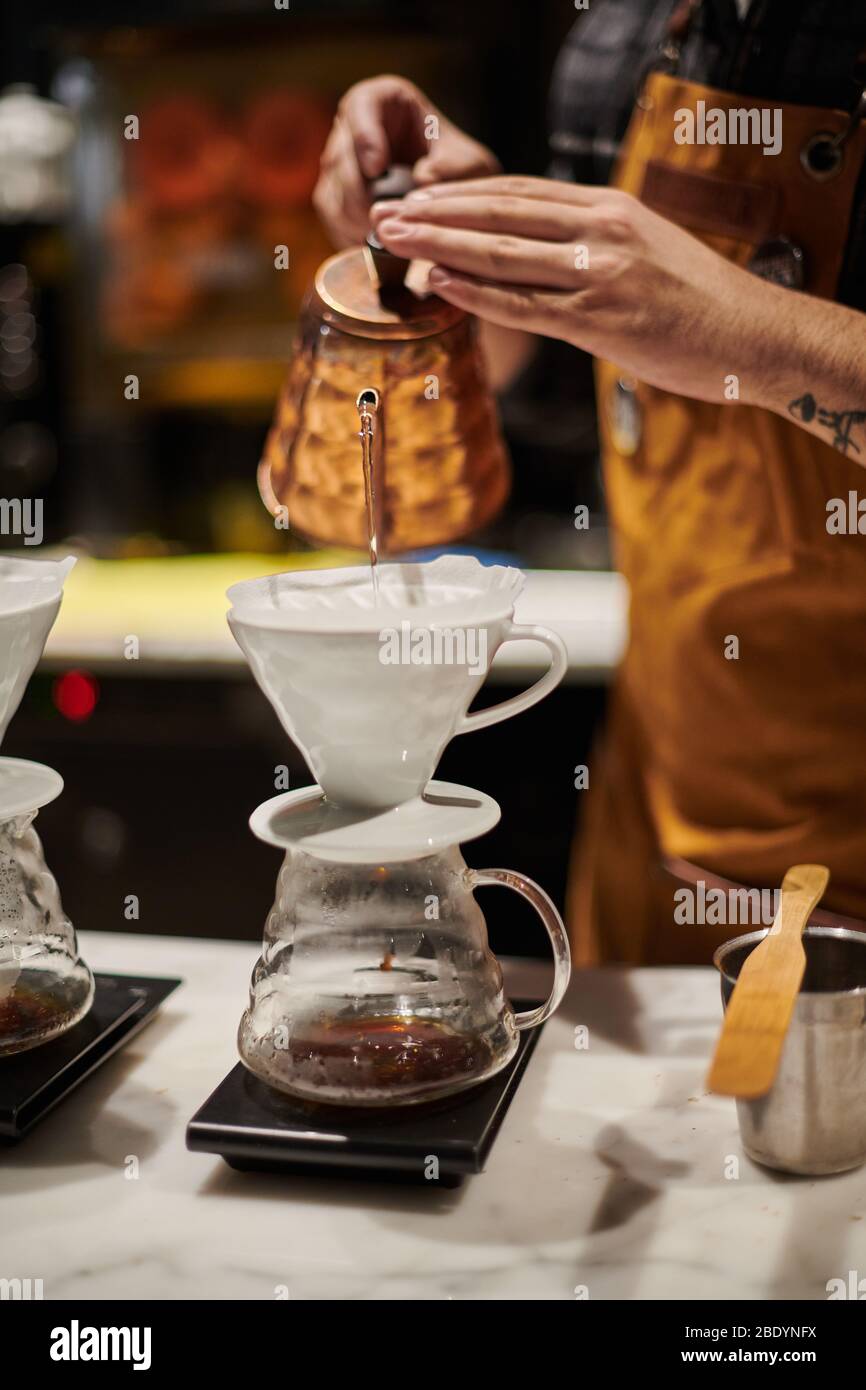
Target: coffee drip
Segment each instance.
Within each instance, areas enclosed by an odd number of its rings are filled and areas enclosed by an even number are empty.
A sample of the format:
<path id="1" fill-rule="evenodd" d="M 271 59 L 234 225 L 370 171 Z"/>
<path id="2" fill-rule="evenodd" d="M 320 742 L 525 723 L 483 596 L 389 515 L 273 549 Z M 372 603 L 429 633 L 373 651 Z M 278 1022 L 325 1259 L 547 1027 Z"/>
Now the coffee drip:
<path id="1" fill-rule="evenodd" d="M 257 837 L 282 849 L 284 859 L 237 1041 L 244 1065 L 267 1084 L 302 1100 L 355 1108 L 418 1104 L 450 1096 L 497 1073 L 515 1056 L 520 1030 L 539 1025 L 557 1007 L 569 977 L 569 948 L 559 913 L 540 887 L 511 869 L 467 869 L 458 845 L 484 833 L 499 820 L 499 807 L 480 791 L 430 780 L 442 751 L 452 736 L 505 719 L 534 703 L 559 681 L 567 663 L 562 641 L 547 629 L 513 623 L 514 601 L 523 581 L 518 571 L 448 555 L 428 564 L 380 565 L 375 596 L 366 569 L 298 572 L 233 585 L 228 623 L 287 732 L 305 756 L 319 784 L 281 795 L 257 808 L 249 823 Z M 477 887 L 506 886 L 531 902 L 549 935 L 555 962 L 553 993 L 543 1006 L 516 1015 L 505 997 L 501 970 L 488 945 L 485 921 L 474 895 Z M 551 667 L 527 692 L 473 714 L 466 713 L 503 641 L 527 639 L 542 643 L 551 655 Z M 382 632 L 405 624 L 422 633 L 449 631 L 463 660 L 383 661 Z"/>

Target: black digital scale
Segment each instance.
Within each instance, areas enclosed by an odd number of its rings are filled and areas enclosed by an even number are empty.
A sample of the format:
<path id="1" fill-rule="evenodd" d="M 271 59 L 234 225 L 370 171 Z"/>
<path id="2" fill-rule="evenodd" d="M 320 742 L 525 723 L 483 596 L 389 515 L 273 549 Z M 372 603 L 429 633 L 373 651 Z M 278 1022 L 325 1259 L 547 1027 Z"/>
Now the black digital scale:
<path id="1" fill-rule="evenodd" d="M 179 979 L 132 976 L 99 973 L 94 975 L 95 995 L 90 1010 L 80 1022 L 56 1039 L 25 1051 L 0 1059 L 0 1142 L 17 1142 L 49 1112 L 110 1057 L 132 1039 L 153 1017 L 167 997 L 183 982 Z"/>
<path id="2" fill-rule="evenodd" d="M 275 1172 L 305 1176 L 336 1176 L 452 1186 L 481 1171 L 541 1032 L 541 1027 L 521 1033 L 516 1055 L 503 1071 L 467 1091 L 441 1101 L 390 1110 L 346 1109 L 298 1101 L 267 1086 L 238 1063 L 189 1122 L 185 1140 L 190 1151 L 219 1154 L 234 1170 Z M 182 980 L 97 973 L 92 1008 L 80 1023 L 53 1041 L 0 1060 L 0 1145 L 17 1142 L 93 1073 L 143 1029 Z M 535 1001 L 514 1001 L 515 1009 L 533 1008 Z"/>
<path id="3" fill-rule="evenodd" d="M 232 1168 L 240 1171 L 277 1172 L 302 1176 L 334 1176 L 454 1186 L 467 1175 L 480 1173 L 543 1028 L 522 1031 L 517 1052 L 506 1068 L 488 1080 L 442 1101 L 388 1109 L 348 1109 L 302 1102 L 268 1087 L 238 1062 L 189 1123 L 185 1140 L 190 1151 L 219 1154 Z M 532 1008 L 538 1001 L 512 1001 L 516 1011 Z"/>

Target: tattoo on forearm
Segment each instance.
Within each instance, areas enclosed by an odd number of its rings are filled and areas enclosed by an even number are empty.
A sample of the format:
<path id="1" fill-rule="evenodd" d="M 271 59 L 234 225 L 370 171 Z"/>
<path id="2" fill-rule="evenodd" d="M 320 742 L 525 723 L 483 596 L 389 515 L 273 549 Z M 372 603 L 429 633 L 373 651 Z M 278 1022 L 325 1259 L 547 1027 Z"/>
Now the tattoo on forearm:
<path id="1" fill-rule="evenodd" d="M 833 447 L 845 454 L 852 452 L 859 455 L 861 450 L 851 437 L 854 427 L 866 423 L 866 410 L 833 411 L 819 405 L 813 395 L 808 392 L 790 402 L 788 410 L 791 415 L 805 424 L 810 424 L 814 422 L 831 433 Z"/>

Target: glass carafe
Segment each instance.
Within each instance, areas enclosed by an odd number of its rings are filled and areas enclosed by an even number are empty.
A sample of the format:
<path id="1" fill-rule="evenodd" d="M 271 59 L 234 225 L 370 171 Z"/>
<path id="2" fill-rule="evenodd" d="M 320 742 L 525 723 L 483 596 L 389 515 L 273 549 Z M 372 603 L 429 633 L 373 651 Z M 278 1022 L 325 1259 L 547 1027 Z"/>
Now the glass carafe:
<path id="1" fill-rule="evenodd" d="M 4 756 L 0 758 L 0 1056 L 19 1052 L 56 1038 L 85 1016 L 95 993 L 92 974 L 78 956 L 75 932 L 62 907 L 57 885 L 48 869 L 33 821 L 38 811 L 61 793 L 64 781 L 52 768 L 24 759 Z M 0 557 L 0 739 L 18 706 L 60 607 L 64 582 L 75 562 L 73 556 L 55 562 L 7 556 Z"/>
<path id="2" fill-rule="evenodd" d="M 558 1005 L 569 978 L 569 948 L 562 921 L 550 898 L 533 881 L 508 870 L 471 871 L 456 844 L 440 852 L 401 863 L 365 864 L 334 862 L 289 848 L 278 879 L 276 899 L 266 925 L 263 951 L 253 973 L 249 1006 L 239 1026 L 239 1049 L 244 1064 L 269 1085 L 306 1100 L 349 1106 L 394 1106 L 428 1101 L 463 1090 L 497 1073 L 512 1059 L 520 1030 L 540 1025 Z M 554 986 L 546 1004 L 515 1015 L 504 993 L 501 968 L 489 948 L 484 917 L 474 897 L 475 888 L 490 884 L 508 885 L 530 901 L 541 917 L 554 948 Z"/>
<path id="3" fill-rule="evenodd" d="M 78 954 L 75 931 L 62 906 L 57 885 L 46 864 L 40 841 L 33 825 L 35 810 L 0 823 L 0 1056 L 30 1049 L 62 1034 L 85 1016 L 93 1000 L 94 982 L 90 970 Z"/>

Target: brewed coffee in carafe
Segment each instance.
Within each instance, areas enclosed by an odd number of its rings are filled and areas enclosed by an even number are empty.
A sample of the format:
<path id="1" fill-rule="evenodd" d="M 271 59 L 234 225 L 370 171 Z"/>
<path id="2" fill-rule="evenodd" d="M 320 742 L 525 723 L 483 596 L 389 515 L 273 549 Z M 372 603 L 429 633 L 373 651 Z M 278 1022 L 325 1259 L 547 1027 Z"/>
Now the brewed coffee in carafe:
<path id="1" fill-rule="evenodd" d="M 387 1103 L 401 1096 L 448 1091 L 454 1078 L 471 1079 L 489 1074 L 494 1055 L 484 1041 L 454 1032 L 449 1026 L 415 1015 L 394 1014 L 362 1019 L 332 1019 L 310 1024 L 305 1031 L 293 1033 L 288 1042 L 287 1072 L 298 1081 L 312 1080 L 318 1098 L 322 1084 L 331 1092 L 361 1105 L 371 1099 Z"/>

